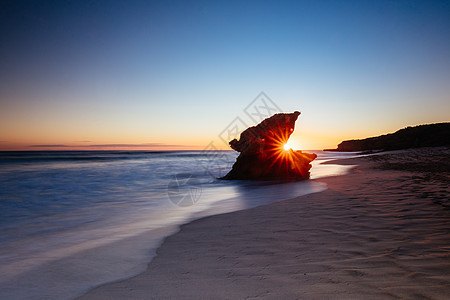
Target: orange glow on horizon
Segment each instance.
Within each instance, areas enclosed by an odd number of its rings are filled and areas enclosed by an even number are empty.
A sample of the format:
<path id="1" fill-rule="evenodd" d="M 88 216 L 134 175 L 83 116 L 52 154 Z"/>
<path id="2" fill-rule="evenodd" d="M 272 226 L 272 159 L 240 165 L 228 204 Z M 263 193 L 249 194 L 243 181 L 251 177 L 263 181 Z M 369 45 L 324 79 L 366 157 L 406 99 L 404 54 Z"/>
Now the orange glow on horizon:
<path id="1" fill-rule="evenodd" d="M 46 136 L 42 133 L 28 136 L 19 132 L 15 136 L 13 130 L 4 135 L 0 137 L 0 151 L 52 151 L 111 150 L 121 150 L 125 151 L 130 150 L 139 151 L 165 151 L 200 150 L 210 149 L 210 145 L 214 145 L 214 149 L 221 150 L 232 150 L 229 145 L 215 136 L 208 133 L 179 136 L 180 135 L 160 136 L 150 133 L 146 137 L 140 136 L 129 136 L 123 137 L 123 133 L 116 137 L 108 136 L 74 136 L 69 133 L 65 136 Z M 279 146 L 283 149 L 285 144 L 287 144 L 285 150 L 319 150 L 327 148 L 336 148 L 338 144 L 344 139 L 354 137 L 350 135 L 345 135 L 337 137 L 328 136 L 321 132 L 312 134 L 312 133 L 305 134 L 302 129 L 302 133 L 293 132 L 287 141 L 283 138 L 279 140 Z"/>
<path id="2" fill-rule="evenodd" d="M 87 142 L 79 142 L 59 141 L 55 139 L 50 141 L 25 140 L 12 142 L 0 141 L 0 151 L 52 151 L 71 150 L 75 151 L 82 150 L 136 150 L 148 151 L 199 150 L 206 150 L 211 142 L 217 150 L 232 150 L 229 145 L 218 139 L 212 140 L 199 137 L 194 140 L 167 139 L 160 143 L 153 143 L 132 141 L 104 140 L 101 141 L 91 140 Z M 296 136 L 292 135 L 287 142 L 280 141 L 279 147 L 285 150 L 319 150 L 327 148 L 336 148 L 338 143 L 343 139 L 339 137 L 331 137 L 328 139 L 323 139 L 307 136 Z"/>

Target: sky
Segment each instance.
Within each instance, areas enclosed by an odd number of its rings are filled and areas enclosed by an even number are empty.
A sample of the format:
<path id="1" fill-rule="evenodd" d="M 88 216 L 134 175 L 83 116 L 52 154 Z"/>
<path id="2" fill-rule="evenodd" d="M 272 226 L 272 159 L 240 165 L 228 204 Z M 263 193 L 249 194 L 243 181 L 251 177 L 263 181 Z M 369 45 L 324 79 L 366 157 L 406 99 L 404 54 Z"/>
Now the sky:
<path id="1" fill-rule="evenodd" d="M 263 116 L 278 112 L 301 111 L 291 143 L 297 149 L 335 148 L 342 140 L 363 138 L 393 132 L 407 126 L 450 121 L 450 1 L 136 1 L 14 1 L 1 1 L 0 8 L 0 150 L 134 149 L 138 150 L 209 149 L 229 149 L 226 142 L 248 126 L 256 125 Z"/>

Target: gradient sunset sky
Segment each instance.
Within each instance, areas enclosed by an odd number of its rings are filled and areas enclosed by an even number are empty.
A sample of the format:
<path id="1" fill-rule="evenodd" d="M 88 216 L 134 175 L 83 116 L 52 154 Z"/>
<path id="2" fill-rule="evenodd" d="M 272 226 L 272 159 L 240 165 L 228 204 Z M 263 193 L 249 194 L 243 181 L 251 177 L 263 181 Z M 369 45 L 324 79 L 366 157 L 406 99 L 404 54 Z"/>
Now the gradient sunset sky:
<path id="1" fill-rule="evenodd" d="M 245 112 L 246 108 L 262 91 L 284 112 L 302 111 L 293 138 L 294 146 L 303 149 L 333 148 L 344 139 L 363 138 L 395 131 L 406 126 L 450 121 L 450 1 L 25 1 L 1 1 L 0 11 L 0 150 L 79 149 L 203 149 L 213 141 L 216 148 L 227 149 L 219 137 L 236 119 L 248 125 L 255 125 Z"/>

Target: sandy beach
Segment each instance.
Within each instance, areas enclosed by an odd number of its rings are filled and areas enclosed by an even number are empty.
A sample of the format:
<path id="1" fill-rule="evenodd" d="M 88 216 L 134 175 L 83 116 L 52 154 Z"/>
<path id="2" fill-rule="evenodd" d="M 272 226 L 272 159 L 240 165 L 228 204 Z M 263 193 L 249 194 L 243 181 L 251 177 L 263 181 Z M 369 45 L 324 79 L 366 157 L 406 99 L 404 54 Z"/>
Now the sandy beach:
<path id="1" fill-rule="evenodd" d="M 348 174 L 317 180 L 327 184 L 328 189 L 322 192 L 251 209 L 204 218 L 182 226 L 181 231 L 166 239 L 144 273 L 126 280 L 101 286 L 84 295 L 80 299 L 249 299 L 257 298 L 278 299 L 448 299 L 450 292 L 450 215 L 449 164 L 450 150 L 446 148 L 400 151 L 344 160 L 333 163 L 355 165 Z"/>

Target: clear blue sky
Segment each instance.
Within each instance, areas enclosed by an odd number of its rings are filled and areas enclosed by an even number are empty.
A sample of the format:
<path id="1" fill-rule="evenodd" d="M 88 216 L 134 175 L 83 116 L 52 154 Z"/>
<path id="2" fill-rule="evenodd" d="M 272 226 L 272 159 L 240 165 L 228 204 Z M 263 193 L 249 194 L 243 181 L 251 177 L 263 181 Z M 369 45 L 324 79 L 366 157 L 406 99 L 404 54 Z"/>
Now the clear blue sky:
<path id="1" fill-rule="evenodd" d="M 222 148 L 217 137 L 236 117 L 245 117 L 243 110 L 262 90 L 285 112 L 302 111 L 294 135 L 298 148 L 334 148 L 342 139 L 361 138 L 391 132 L 409 125 L 450 121 L 450 1 L 113 1 L 1 1 L 0 10 L 0 149 L 38 149 L 37 145 L 54 145 L 77 146 L 102 145 L 106 148 L 119 144 L 148 148 L 167 149 L 179 144 L 181 148 L 202 148 L 212 141 Z"/>

